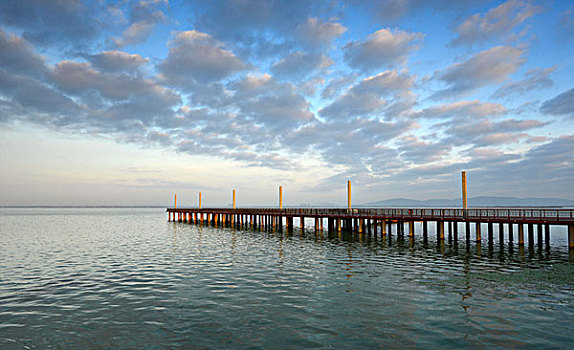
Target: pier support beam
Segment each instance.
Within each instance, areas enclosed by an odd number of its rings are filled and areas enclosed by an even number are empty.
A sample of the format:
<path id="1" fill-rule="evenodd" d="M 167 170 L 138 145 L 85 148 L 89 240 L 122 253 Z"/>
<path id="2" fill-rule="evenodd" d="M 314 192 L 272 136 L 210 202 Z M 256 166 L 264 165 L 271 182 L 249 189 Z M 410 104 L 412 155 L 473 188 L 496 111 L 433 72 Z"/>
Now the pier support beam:
<path id="1" fill-rule="evenodd" d="M 533 224 L 529 223 L 527 227 L 528 229 L 528 238 L 529 246 L 533 246 L 534 244 L 534 228 Z"/>
<path id="2" fill-rule="evenodd" d="M 476 234 L 475 241 L 477 242 L 481 242 L 481 224 L 480 222 L 476 222 L 476 228 L 475 226 Z"/>
<path id="3" fill-rule="evenodd" d="M 548 224 L 545 225 L 544 233 L 545 243 L 547 247 L 550 245 L 550 225 Z"/>
<path id="4" fill-rule="evenodd" d="M 568 242 L 569 248 L 570 250 L 574 250 L 574 224 L 570 224 L 569 226 L 568 224 Z"/>
<path id="5" fill-rule="evenodd" d="M 504 239 L 504 225 L 501 221 L 501 223 L 499 223 L 499 230 L 498 228 L 499 234 L 499 242 L 502 243 L 503 243 Z"/>
<path id="6" fill-rule="evenodd" d="M 458 221 L 454 221 L 453 223 L 454 237 L 454 241 L 457 242 L 458 240 Z"/>
<path id="7" fill-rule="evenodd" d="M 383 237 L 386 236 L 386 220 L 381 220 L 381 234 Z"/>
<path id="8" fill-rule="evenodd" d="M 413 237 L 414 235 L 415 229 L 414 225 L 414 221 L 410 221 L 408 222 L 409 230 L 409 237 Z"/>
<path id="9" fill-rule="evenodd" d="M 514 225 L 513 223 L 509 223 L 508 226 L 508 233 L 509 239 L 508 239 L 510 243 L 512 243 L 514 239 L 513 233 L 513 229 Z"/>
<path id="10" fill-rule="evenodd" d="M 428 223 L 425 219 L 424 221 L 423 219 L 422 224 L 423 238 L 426 240 L 428 236 Z"/>
<path id="11" fill-rule="evenodd" d="M 488 242 L 492 242 L 493 240 L 493 224 L 492 222 L 488 222 L 487 224 L 488 238 Z"/>
<path id="12" fill-rule="evenodd" d="M 524 224 L 520 223 L 518 225 L 518 245 L 520 246 L 524 246 Z"/>
<path id="13" fill-rule="evenodd" d="M 444 240 L 444 230 L 445 232 L 444 226 L 444 222 L 442 221 L 437 221 L 437 238 L 440 240 Z"/>

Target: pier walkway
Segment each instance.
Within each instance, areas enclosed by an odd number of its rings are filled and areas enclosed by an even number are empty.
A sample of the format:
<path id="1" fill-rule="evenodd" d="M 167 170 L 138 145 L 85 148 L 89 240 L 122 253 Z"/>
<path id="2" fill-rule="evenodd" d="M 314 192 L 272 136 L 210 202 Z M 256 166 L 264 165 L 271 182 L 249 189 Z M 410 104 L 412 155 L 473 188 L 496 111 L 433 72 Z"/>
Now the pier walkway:
<path id="1" fill-rule="evenodd" d="M 503 241 L 506 236 L 510 242 L 517 240 L 518 245 L 524 245 L 526 233 L 529 245 L 534 243 L 535 232 L 539 244 L 548 243 L 550 238 L 550 225 L 562 225 L 567 226 L 569 248 L 574 250 L 574 209 L 522 208 L 475 208 L 471 209 L 399 208 L 232 208 L 201 208 L 167 208 L 168 220 L 190 223 L 206 223 L 212 225 L 246 227 L 272 227 L 280 230 L 294 228 L 294 219 L 297 219 L 300 228 L 305 230 L 305 219 L 314 220 L 314 230 L 343 231 L 381 235 L 392 234 L 393 226 L 399 235 L 405 234 L 405 225 L 409 236 L 415 236 L 415 222 L 422 222 L 422 235 L 427 235 L 429 222 L 436 225 L 437 239 L 444 240 L 446 228 L 449 234 L 458 235 L 458 223 L 463 223 L 467 240 L 471 241 L 471 225 L 474 226 L 474 241 L 482 242 L 483 225 L 489 242 L 493 240 L 494 225 L 498 225 L 499 240 Z"/>

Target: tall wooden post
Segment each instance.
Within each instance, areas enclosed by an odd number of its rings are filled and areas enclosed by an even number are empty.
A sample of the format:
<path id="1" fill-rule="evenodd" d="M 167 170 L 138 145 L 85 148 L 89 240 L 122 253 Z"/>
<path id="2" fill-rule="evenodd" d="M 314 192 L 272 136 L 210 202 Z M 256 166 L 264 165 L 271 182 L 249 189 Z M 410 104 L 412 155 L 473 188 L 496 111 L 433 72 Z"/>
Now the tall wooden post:
<path id="1" fill-rule="evenodd" d="M 236 207 L 236 191 L 237 190 L 233 189 L 232 194 L 232 201 L 233 209 L 237 208 Z"/>
<path id="2" fill-rule="evenodd" d="M 177 208 L 177 194 L 175 194 L 174 197 L 174 209 Z"/>
<path id="3" fill-rule="evenodd" d="M 462 171 L 462 205 L 464 213 L 465 215 L 468 208 L 467 195 L 467 186 L 466 171 Z"/>
<path id="4" fill-rule="evenodd" d="M 347 192 L 348 212 L 351 212 L 351 182 L 349 179 L 347 182 Z"/>
<path id="5" fill-rule="evenodd" d="M 202 207 L 202 194 L 203 193 L 199 192 L 199 209 L 203 208 Z"/>
<path id="6" fill-rule="evenodd" d="M 282 186 L 279 186 L 279 209 L 282 209 Z"/>

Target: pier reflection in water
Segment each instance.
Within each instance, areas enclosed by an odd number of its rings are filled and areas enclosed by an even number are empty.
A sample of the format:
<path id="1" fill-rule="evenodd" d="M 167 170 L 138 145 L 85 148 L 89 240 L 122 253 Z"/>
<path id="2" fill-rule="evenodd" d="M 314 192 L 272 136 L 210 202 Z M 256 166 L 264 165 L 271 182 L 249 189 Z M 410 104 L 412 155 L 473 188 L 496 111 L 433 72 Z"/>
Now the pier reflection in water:
<path id="1" fill-rule="evenodd" d="M 157 210 L 78 211 L 62 212 L 34 212 L 27 216 L 18 211 L 0 216 L 4 250 L 0 256 L 1 348 L 42 347 L 47 344 L 60 348 L 112 347 L 117 348 L 165 347 L 170 348 L 292 348 L 333 347 L 339 348 L 406 347 L 444 348 L 477 347 L 528 347 L 569 348 L 574 332 L 574 265 L 569 259 L 566 237 L 555 228 L 549 245 L 500 245 L 495 234 L 492 244 L 467 241 L 464 235 L 437 240 L 432 226 L 425 237 L 421 234 L 397 236 L 396 227 L 386 236 L 340 232 L 269 230 L 260 227 L 243 229 L 167 222 Z"/>

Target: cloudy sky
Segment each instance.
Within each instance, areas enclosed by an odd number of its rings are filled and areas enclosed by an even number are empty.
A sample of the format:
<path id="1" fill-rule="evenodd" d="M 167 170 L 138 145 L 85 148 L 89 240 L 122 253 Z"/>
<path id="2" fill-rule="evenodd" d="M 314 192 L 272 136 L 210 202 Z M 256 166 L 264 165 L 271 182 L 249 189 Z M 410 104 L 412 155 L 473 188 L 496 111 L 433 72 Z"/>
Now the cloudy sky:
<path id="1" fill-rule="evenodd" d="M 345 204 L 346 180 L 353 180 L 353 202 L 360 203 L 399 197 L 418 199 L 460 197 L 460 170 L 468 172 L 470 195 L 574 198 L 574 5 L 571 1 L 327 0 L 118 1 L 40 0 L 1 0 L 0 11 L 0 205 L 168 205 L 176 192 L 182 205 L 196 205 L 198 191 L 203 193 L 204 205 L 228 205 L 233 187 L 237 190 L 238 205 L 276 205 L 278 185 L 283 185 L 285 204 L 318 203 Z"/>

